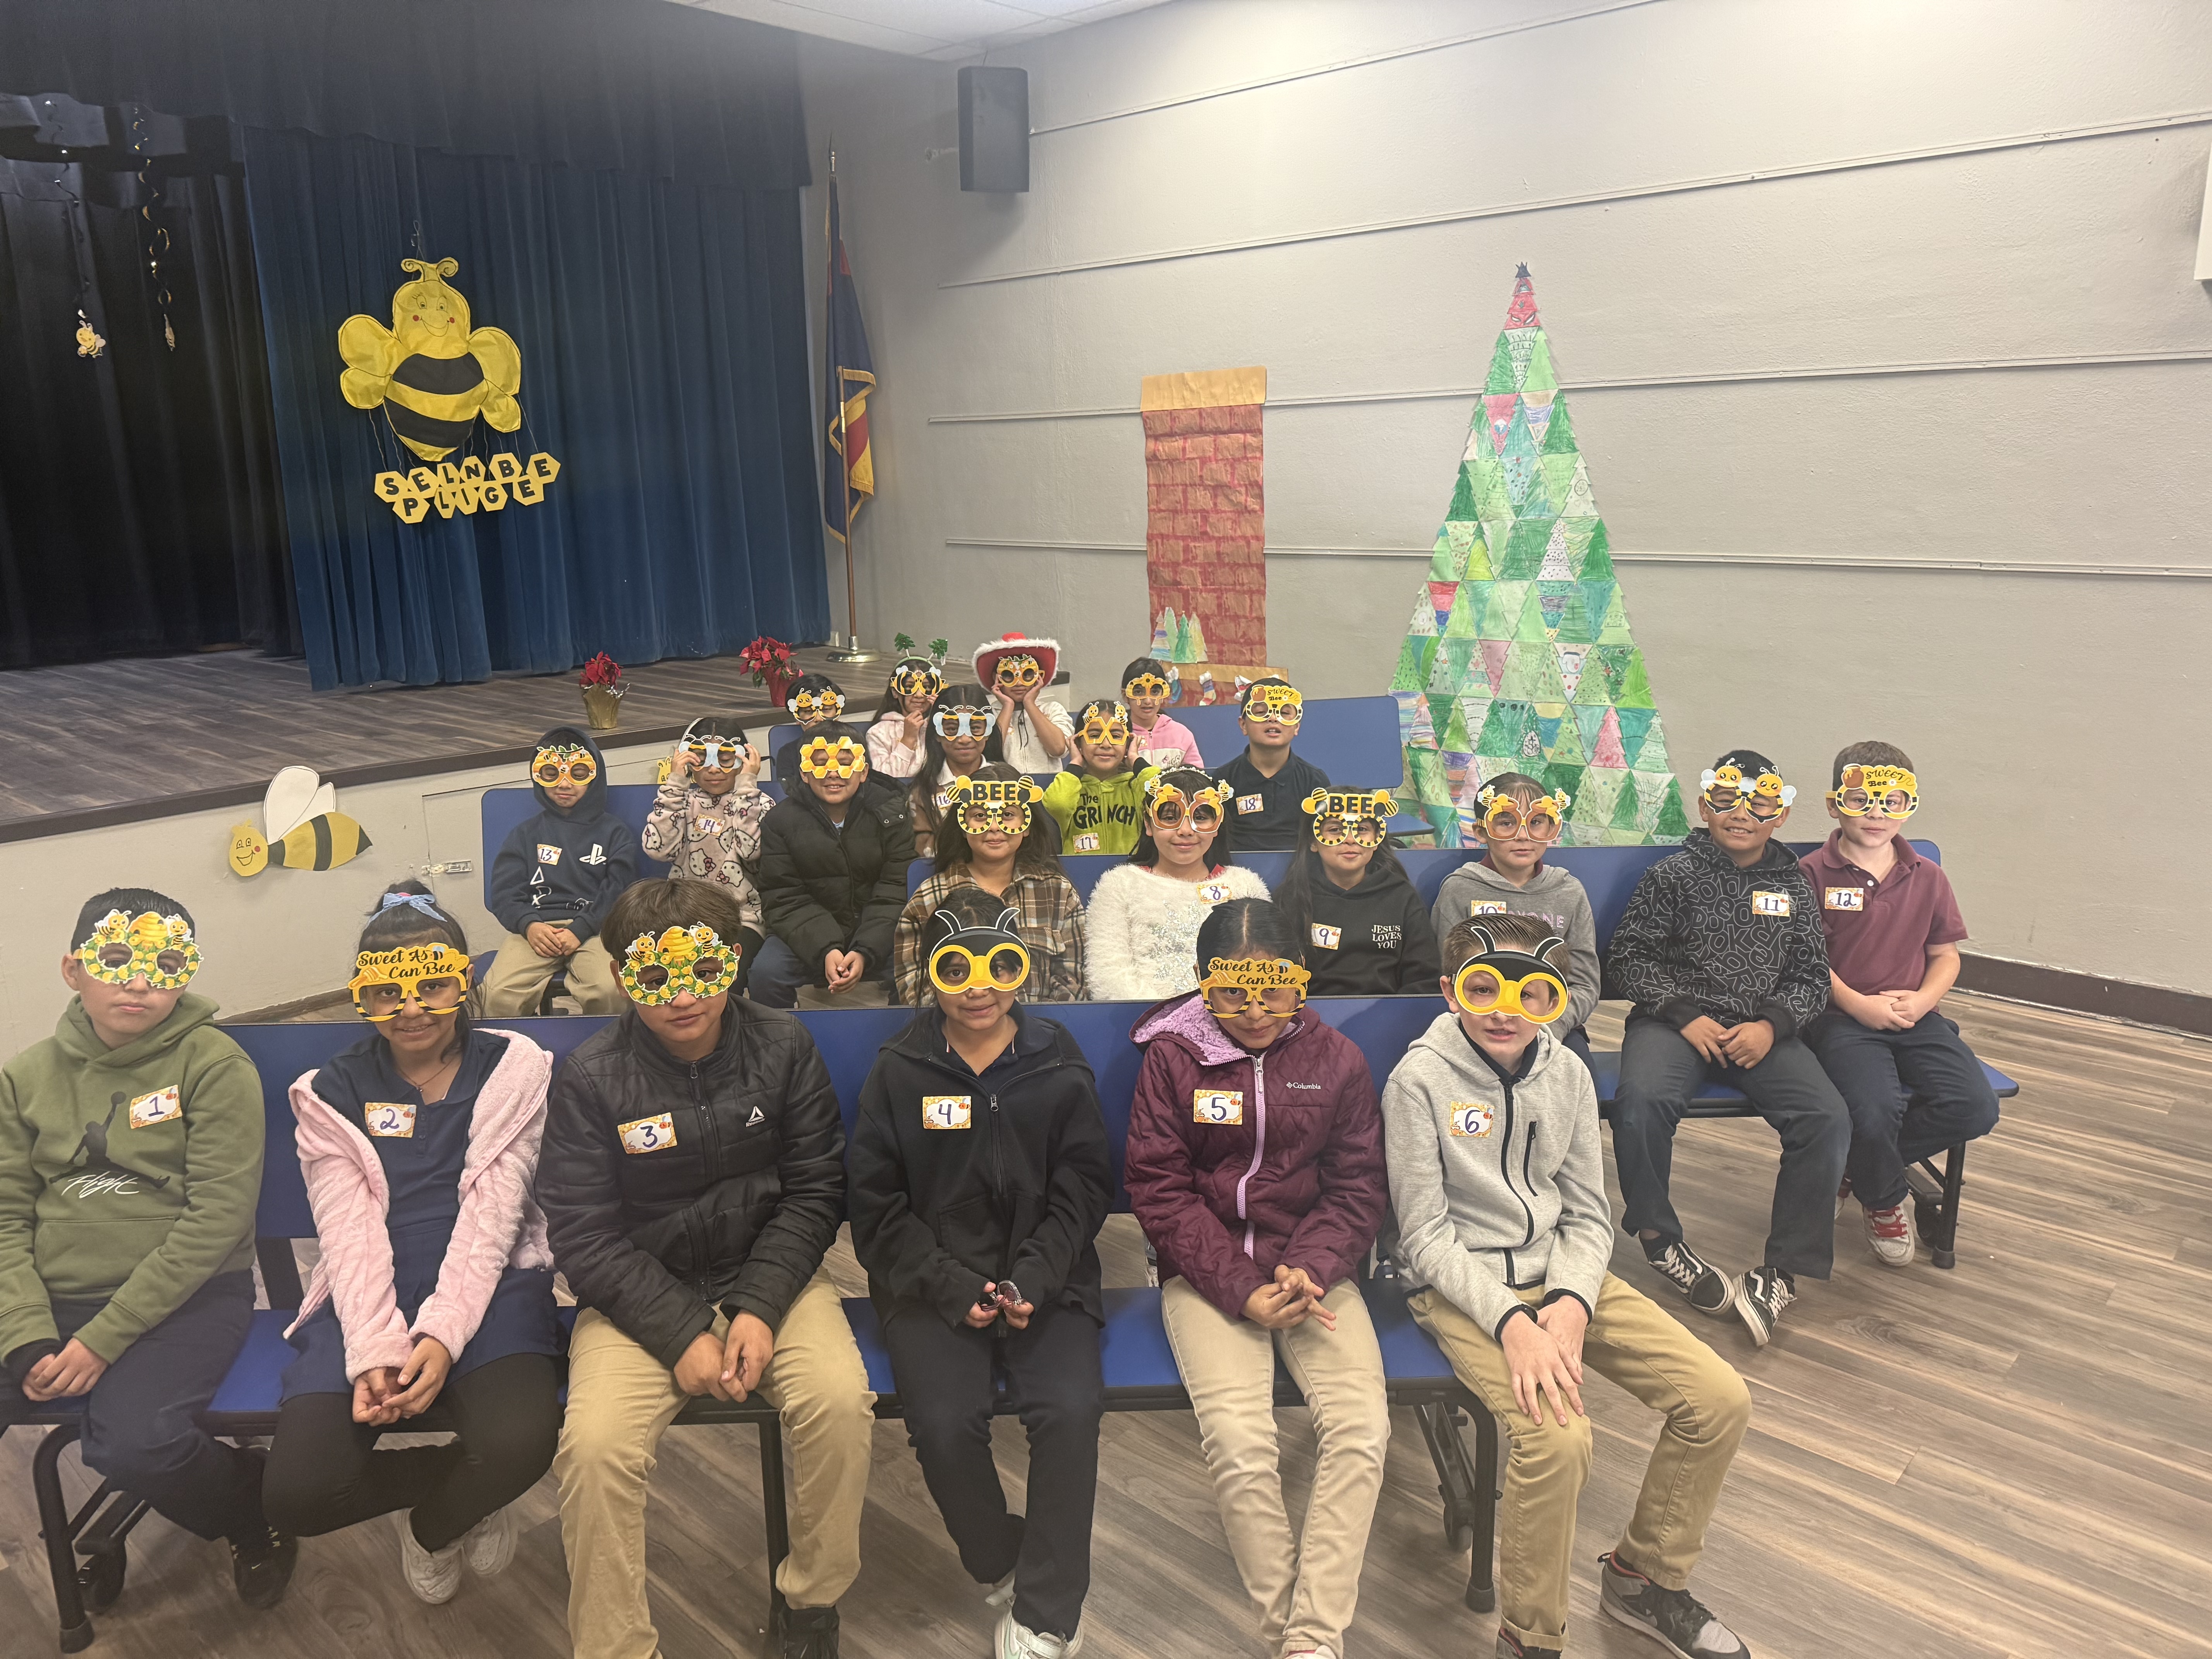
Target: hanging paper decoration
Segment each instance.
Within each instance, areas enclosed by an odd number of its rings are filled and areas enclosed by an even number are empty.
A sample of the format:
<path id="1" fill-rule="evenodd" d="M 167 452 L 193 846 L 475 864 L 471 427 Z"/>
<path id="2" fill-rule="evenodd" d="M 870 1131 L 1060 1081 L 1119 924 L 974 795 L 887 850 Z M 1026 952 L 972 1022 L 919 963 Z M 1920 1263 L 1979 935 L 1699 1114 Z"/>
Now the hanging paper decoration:
<path id="1" fill-rule="evenodd" d="M 1524 264 L 1474 415 L 1468 442 L 1392 680 L 1406 760 L 1405 810 L 1425 817 L 1444 847 L 1474 844 L 1474 796 L 1486 781 L 1509 770 L 1529 775 L 1571 801 L 1560 838 L 1568 846 L 1678 842 L 1689 830 L 1642 654 L 1636 647 L 1583 462 Z"/>
<path id="2" fill-rule="evenodd" d="M 364 314 L 349 317 L 338 331 L 338 350 L 346 365 L 340 388 L 348 403 L 368 411 L 380 409 L 398 441 L 428 465 L 377 474 L 374 490 L 406 523 L 419 523 L 434 506 L 442 516 L 502 509 L 511 501 L 534 506 L 559 472 L 559 463 L 542 451 L 522 461 L 511 453 L 448 459 L 470 439 L 478 416 L 499 432 L 514 432 L 521 426 L 520 352 L 512 338 L 497 327 L 472 328 L 467 300 L 442 279 L 459 271 L 457 260 L 402 259 L 401 269 L 417 274 L 394 291 L 391 329 Z"/>
<path id="3" fill-rule="evenodd" d="M 80 325 L 76 331 L 78 356 L 95 359 L 101 355 L 106 343 L 106 339 L 94 330 L 84 311 L 79 307 Z"/>
<path id="4" fill-rule="evenodd" d="M 295 766 L 279 769 L 264 794 L 262 830 L 247 822 L 234 826 L 228 835 L 228 860 L 234 872 L 243 878 L 255 876 L 269 866 L 325 870 L 346 863 L 373 843 L 358 822 L 336 809 L 335 786 L 323 781 L 311 767 Z"/>

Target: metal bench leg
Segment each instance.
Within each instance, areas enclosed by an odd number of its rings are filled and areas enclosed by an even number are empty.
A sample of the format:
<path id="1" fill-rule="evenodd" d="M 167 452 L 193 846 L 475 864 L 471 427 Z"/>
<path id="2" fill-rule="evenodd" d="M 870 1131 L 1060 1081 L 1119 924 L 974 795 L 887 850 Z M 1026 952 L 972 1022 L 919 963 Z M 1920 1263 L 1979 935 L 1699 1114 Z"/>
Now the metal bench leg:
<path id="1" fill-rule="evenodd" d="M 58 1644 L 63 1653 L 77 1653 L 90 1646 L 95 1636 L 93 1625 L 84 1607 L 77 1575 L 73 1529 L 59 1476 L 58 1462 L 62 1451 L 79 1438 L 80 1426 L 72 1421 L 52 1428 L 37 1448 L 33 1459 L 33 1484 L 58 1615 Z"/>
<path id="2" fill-rule="evenodd" d="M 758 1425 L 765 1530 L 769 1558 L 770 1628 L 774 1629 L 785 1605 L 776 1583 L 777 1571 L 790 1549 L 781 1420 L 770 1418 Z"/>
<path id="3" fill-rule="evenodd" d="M 1962 1142 L 1949 1148 L 1944 1170 L 1942 1210 L 1939 1237 L 1931 1253 L 1934 1265 L 1942 1270 L 1954 1267 L 1956 1232 L 1963 1186 L 1963 1174 L 1967 1146 Z"/>
<path id="4" fill-rule="evenodd" d="M 1477 1495 L 1472 1565 L 1465 1602 L 1471 1610 L 1487 1613 L 1495 1609 L 1496 1601 L 1492 1574 L 1498 1497 L 1498 1437 L 1496 1419 L 1481 1402 L 1470 1397 L 1470 1409 L 1477 1435 L 1474 1477 Z"/>
<path id="5" fill-rule="evenodd" d="M 1444 1509 L 1445 1540 L 1449 1550 L 1470 1550 L 1473 1557 L 1466 1603 L 1475 1611 L 1490 1611 L 1494 1605 L 1491 1560 L 1494 1542 L 1496 1427 L 1485 1408 L 1468 1397 L 1477 1431 L 1477 1457 L 1470 1462 L 1457 1425 L 1458 1405 L 1438 1400 L 1416 1406 L 1413 1412 L 1437 1471 Z"/>

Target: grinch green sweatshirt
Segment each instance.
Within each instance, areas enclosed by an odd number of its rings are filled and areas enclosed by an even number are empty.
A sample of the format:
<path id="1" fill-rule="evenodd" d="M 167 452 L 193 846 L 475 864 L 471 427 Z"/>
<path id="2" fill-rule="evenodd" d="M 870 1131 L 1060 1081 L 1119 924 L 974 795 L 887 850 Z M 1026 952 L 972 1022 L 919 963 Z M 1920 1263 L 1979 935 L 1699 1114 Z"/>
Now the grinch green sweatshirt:
<path id="1" fill-rule="evenodd" d="M 73 1000 L 52 1037 L 21 1053 L 0 1070 L 0 1358 L 27 1344 L 57 1339 L 51 1299 L 107 1300 L 107 1307 L 76 1334 L 88 1349 L 112 1364 L 139 1335 L 169 1315 L 215 1275 L 250 1267 L 265 1135 L 260 1079 L 243 1049 L 213 1024 L 216 1004 L 187 993 L 161 1026 L 119 1048 L 109 1049 L 96 1035 L 79 1001 Z"/>
<path id="2" fill-rule="evenodd" d="M 1062 834 L 1061 853 L 1126 854 L 1133 850 L 1141 834 L 1146 799 L 1145 784 L 1159 769 L 1146 766 L 1103 778 L 1074 769 L 1059 771 L 1047 787 L 1042 804 L 1060 824 Z"/>

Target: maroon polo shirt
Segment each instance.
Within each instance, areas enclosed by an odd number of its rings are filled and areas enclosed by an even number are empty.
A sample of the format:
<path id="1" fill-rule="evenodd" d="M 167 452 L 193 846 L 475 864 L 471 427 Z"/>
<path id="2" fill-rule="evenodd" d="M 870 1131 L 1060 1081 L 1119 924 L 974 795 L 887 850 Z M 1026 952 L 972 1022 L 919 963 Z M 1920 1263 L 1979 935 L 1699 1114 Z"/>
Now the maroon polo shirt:
<path id="1" fill-rule="evenodd" d="M 1940 866 L 1919 854 L 1900 834 L 1892 842 L 1896 860 L 1890 874 L 1879 882 L 1847 857 L 1838 830 L 1820 849 L 1802 857 L 1799 862 L 1819 907 L 1832 972 L 1862 995 L 1919 987 L 1926 975 L 1926 953 L 1930 947 L 1962 941 L 1968 934 L 1947 877 Z"/>

